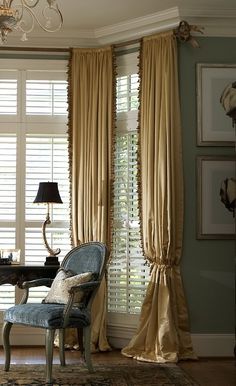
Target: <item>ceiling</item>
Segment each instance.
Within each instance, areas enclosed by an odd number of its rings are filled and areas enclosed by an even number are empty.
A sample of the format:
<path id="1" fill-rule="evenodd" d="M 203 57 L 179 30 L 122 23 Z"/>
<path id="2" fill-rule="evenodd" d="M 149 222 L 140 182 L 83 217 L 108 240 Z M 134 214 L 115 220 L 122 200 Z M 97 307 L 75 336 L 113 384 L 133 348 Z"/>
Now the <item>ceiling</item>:
<path id="1" fill-rule="evenodd" d="M 131 20 L 140 17 L 142 17 L 166 10 L 174 7 L 178 7 L 183 9 L 221 10 L 232 9 L 236 10 L 236 0 L 163 0 L 83 0 L 57 0 L 64 16 L 65 28 L 95 29 L 113 25 Z"/>
<path id="2" fill-rule="evenodd" d="M 187 20 L 190 24 L 193 23 L 204 28 L 204 34 L 214 36 L 236 36 L 236 0 L 155 0 L 58 0 L 58 4 L 63 15 L 64 21 L 62 30 L 57 33 L 49 34 L 37 28 L 29 35 L 29 39 L 26 43 L 19 42 L 19 35 L 14 32 L 9 36 L 7 45 L 46 46 L 64 47 L 79 46 L 96 46 L 111 43 L 116 43 L 133 39 L 164 30 L 176 27 L 181 19 Z"/>

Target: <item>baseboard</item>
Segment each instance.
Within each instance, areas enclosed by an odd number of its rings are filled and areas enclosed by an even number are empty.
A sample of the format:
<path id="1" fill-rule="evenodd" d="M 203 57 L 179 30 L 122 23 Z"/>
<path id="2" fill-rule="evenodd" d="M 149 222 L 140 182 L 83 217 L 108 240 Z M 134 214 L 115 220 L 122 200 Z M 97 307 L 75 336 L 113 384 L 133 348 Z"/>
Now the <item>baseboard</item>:
<path id="1" fill-rule="evenodd" d="M 194 349 L 196 353 L 199 357 L 230 357 L 234 356 L 235 336 L 234 334 L 191 334 L 192 341 Z"/>
<path id="2" fill-rule="evenodd" d="M 235 337 L 234 334 L 191 334 L 194 351 L 200 357 L 232 357 L 234 352 Z M 45 342 L 45 334 L 43 329 L 27 328 L 23 326 L 13 326 L 11 334 L 11 345 L 28 346 L 42 346 Z M 136 329 L 131 326 L 126 327 L 119 325 L 109 325 L 107 332 L 108 340 L 112 347 L 120 349 L 126 346 L 135 333 Z M 0 335 L 0 345 L 3 343 Z M 1 323 L 0 328 L 1 330 Z"/>
<path id="3" fill-rule="evenodd" d="M 192 341 L 194 350 L 197 356 L 202 357 L 232 357 L 234 354 L 235 337 L 234 334 L 191 334 Z M 122 348 L 126 346 L 129 342 L 132 337 L 135 333 L 136 329 L 131 327 L 125 328 L 119 325 L 109 325 L 108 328 L 108 338 L 110 343 L 112 347 L 118 348 Z"/>

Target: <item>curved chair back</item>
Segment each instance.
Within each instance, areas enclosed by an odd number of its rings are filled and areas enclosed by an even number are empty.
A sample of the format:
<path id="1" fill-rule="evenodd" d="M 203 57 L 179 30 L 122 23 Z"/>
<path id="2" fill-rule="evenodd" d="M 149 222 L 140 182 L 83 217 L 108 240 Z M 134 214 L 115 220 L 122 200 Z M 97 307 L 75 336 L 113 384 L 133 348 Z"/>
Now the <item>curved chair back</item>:
<path id="1" fill-rule="evenodd" d="M 94 242 L 90 242 L 82 244 L 77 247 L 73 248 L 65 257 L 61 264 L 61 267 L 68 270 L 71 270 L 77 274 L 87 272 L 92 272 L 97 275 L 97 280 L 100 280 L 103 275 L 105 269 L 106 263 L 108 256 L 108 251 L 106 245 L 96 241 L 92 241 Z"/>

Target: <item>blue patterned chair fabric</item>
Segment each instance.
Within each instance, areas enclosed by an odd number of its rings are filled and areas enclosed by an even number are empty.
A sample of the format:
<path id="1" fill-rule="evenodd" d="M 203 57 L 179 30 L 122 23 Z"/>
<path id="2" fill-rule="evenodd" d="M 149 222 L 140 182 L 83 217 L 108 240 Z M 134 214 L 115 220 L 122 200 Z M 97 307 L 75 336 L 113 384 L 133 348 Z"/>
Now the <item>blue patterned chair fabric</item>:
<path id="1" fill-rule="evenodd" d="M 64 327 L 64 311 L 65 305 L 59 304 L 40 304 L 30 303 L 12 307 L 6 311 L 4 316 L 4 320 L 13 324 L 27 325 L 31 327 L 34 327 L 50 329 L 59 329 Z M 73 308 L 70 313 L 69 321 L 66 327 L 71 328 L 84 327 L 90 324 L 90 314 L 89 310 L 85 308 L 83 309 Z"/>
<path id="2" fill-rule="evenodd" d="M 81 284 L 75 285 L 69 289 L 69 299 L 67 304 L 45 303 L 40 304 L 36 303 L 27 303 L 30 288 L 41 285 L 51 286 L 53 279 L 45 279 L 35 280 L 31 282 L 25 282 L 23 286 L 25 293 L 20 304 L 12 307 L 5 311 L 4 315 L 3 336 L 3 344 L 5 352 L 5 370 L 9 372 L 10 364 L 10 349 L 9 336 L 12 325 L 17 324 L 46 329 L 46 383 L 52 383 L 52 367 L 53 345 L 55 330 L 59 328 L 59 344 L 61 365 L 65 365 L 64 346 L 64 328 L 77 328 L 78 332 L 83 330 L 83 339 L 80 343 L 84 356 L 89 371 L 93 371 L 90 352 L 90 337 L 91 333 L 90 328 L 91 319 L 90 317 L 91 305 L 104 273 L 108 257 L 108 252 L 107 248 L 103 243 L 97 242 L 89 242 L 81 245 L 72 249 L 65 257 L 60 268 L 75 275 L 92 272 L 92 280 Z M 74 303 L 75 294 L 82 290 L 83 296 L 82 301 L 78 304 Z"/>

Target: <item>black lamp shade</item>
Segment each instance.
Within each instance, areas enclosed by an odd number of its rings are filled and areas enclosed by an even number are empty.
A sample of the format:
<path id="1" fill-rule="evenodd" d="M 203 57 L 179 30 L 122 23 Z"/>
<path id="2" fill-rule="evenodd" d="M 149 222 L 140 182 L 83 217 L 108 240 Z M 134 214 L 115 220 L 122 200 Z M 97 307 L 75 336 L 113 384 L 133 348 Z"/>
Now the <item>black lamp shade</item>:
<path id="1" fill-rule="evenodd" d="M 58 183 L 54 182 L 40 182 L 39 185 L 38 191 L 36 197 L 34 201 L 34 203 L 62 203 L 58 188 Z"/>

